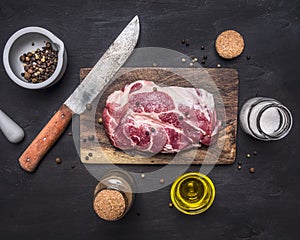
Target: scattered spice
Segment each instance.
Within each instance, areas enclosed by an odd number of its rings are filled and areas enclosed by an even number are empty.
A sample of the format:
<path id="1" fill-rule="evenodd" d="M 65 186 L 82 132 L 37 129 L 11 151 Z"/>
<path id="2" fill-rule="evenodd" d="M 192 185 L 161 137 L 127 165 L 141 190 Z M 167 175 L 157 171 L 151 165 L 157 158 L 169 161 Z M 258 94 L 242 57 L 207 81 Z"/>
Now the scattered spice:
<path id="1" fill-rule="evenodd" d="M 88 152 L 88 156 L 91 157 L 94 155 L 90 152 L 89 154 Z"/>
<path id="2" fill-rule="evenodd" d="M 201 62 L 203 64 L 205 64 L 205 60 L 203 58 Z"/>
<path id="3" fill-rule="evenodd" d="M 145 174 L 143 172 L 141 175 L 141 178 L 145 178 Z"/>
<path id="4" fill-rule="evenodd" d="M 248 60 L 250 60 L 250 56 L 249 55 L 245 58 Z"/>
<path id="5" fill-rule="evenodd" d="M 250 158 L 251 156 L 250 152 L 249 154 L 248 152 L 246 155 L 247 158 Z"/>
<path id="6" fill-rule="evenodd" d="M 171 202 L 168 204 L 169 208 L 173 208 L 173 204 Z"/>
<path id="7" fill-rule="evenodd" d="M 85 138 L 84 137 L 83 142 L 86 142 L 88 140 Z"/>
<path id="8" fill-rule="evenodd" d="M 188 40 L 186 39 L 185 44 L 187 48 L 189 45 L 190 45 Z"/>
<path id="9" fill-rule="evenodd" d="M 183 58 L 181 60 L 183 63 L 187 61 L 185 60 L 187 59 Z"/>
<path id="10" fill-rule="evenodd" d="M 242 162 L 240 161 L 239 160 L 238 165 L 242 165 Z"/>
<path id="11" fill-rule="evenodd" d="M 181 42 L 183 44 L 185 44 L 185 39 L 182 39 Z"/>
<path id="12" fill-rule="evenodd" d="M 55 71 L 58 61 L 58 51 L 54 50 L 51 43 L 47 42 L 45 47 L 42 47 L 42 50 L 38 48 L 34 51 L 22 54 L 20 57 L 20 60 L 23 64 L 24 72 L 20 74 L 26 80 L 31 83 L 40 83 L 46 80 L 52 76 Z M 34 43 L 32 43 L 32 46 L 34 46 Z"/>
<path id="13" fill-rule="evenodd" d="M 254 173 L 255 172 L 255 168 L 253 167 L 252 166 L 249 170 L 250 173 Z"/>
<path id="14" fill-rule="evenodd" d="M 75 167 L 75 165 L 72 165 L 71 168 L 74 169 Z"/>
<path id="15" fill-rule="evenodd" d="M 191 67 L 195 66 L 193 65 L 195 64 L 191 62 L 189 65 Z"/>
<path id="16" fill-rule="evenodd" d="M 257 152 L 255 151 L 253 151 L 253 155 L 256 156 L 257 154 Z"/>
<path id="17" fill-rule="evenodd" d="M 89 156 L 85 156 L 85 160 L 89 160 Z"/>
<path id="18" fill-rule="evenodd" d="M 34 44 L 36 43 L 32 42 L 32 46 L 36 45 Z"/>
<path id="19" fill-rule="evenodd" d="M 69 132 L 68 135 L 71 136 L 72 136 L 72 132 Z"/>
<path id="20" fill-rule="evenodd" d="M 157 67 L 157 64 L 155 63 L 152 64 L 153 67 Z"/>
<path id="21" fill-rule="evenodd" d="M 164 179 L 160 179 L 160 183 L 162 184 L 166 181 Z"/>
<path id="22" fill-rule="evenodd" d="M 197 62 L 198 60 L 198 58 L 194 57 L 193 59 L 192 57 L 192 62 Z"/>
<path id="23" fill-rule="evenodd" d="M 241 170 L 242 168 L 241 164 L 240 166 L 239 164 L 237 167 L 238 170 Z"/>
<path id="24" fill-rule="evenodd" d="M 153 91 L 156 92 L 157 91 L 157 87 L 153 87 Z"/>
<path id="25" fill-rule="evenodd" d="M 180 115 L 178 118 L 180 119 L 178 120 L 183 120 L 184 119 L 183 116 Z"/>
<path id="26" fill-rule="evenodd" d="M 204 59 L 206 60 L 207 59 L 207 55 L 204 55 L 203 58 Z"/>
<path id="27" fill-rule="evenodd" d="M 62 162 L 61 158 L 60 157 L 56 157 L 55 161 L 57 164 L 61 164 Z"/>
<path id="28" fill-rule="evenodd" d="M 217 64 L 217 67 L 220 68 L 221 66 L 221 64 Z"/>
<path id="29" fill-rule="evenodd" d="M 101 124 L 103 123 L 103 119 L 101 117 L 98 119 L 98 123 Z"/>
<path id="30" fill-rule="evenodd" d="M 148 137 L 150 133 L 149 132 L 149 131 L 146 131 L 145 133 Z"/>
<path id="31" fill-rule="evenodd" d="M 94 139 L 94 135 L 89 135 L 88 138 L 88 140 L 93 141 Z"/>
<path id="32" fill-rule="evenodd" d="M 87 105 L 86 103 L 86 108 L 87 110 L 91 110 L 92 108 L 92 104 L 88 103 Z"/>
<path id="33" fill-rule="evenodd" d="M 202 50 L 206 49 L 205 48 L 202 44 L 201 49 Z"/>
<path id="34" fill-rule="evenodd" d="M 153 128 L 151 128 L 151 132 L 155 132 L 155 129 Z"/>

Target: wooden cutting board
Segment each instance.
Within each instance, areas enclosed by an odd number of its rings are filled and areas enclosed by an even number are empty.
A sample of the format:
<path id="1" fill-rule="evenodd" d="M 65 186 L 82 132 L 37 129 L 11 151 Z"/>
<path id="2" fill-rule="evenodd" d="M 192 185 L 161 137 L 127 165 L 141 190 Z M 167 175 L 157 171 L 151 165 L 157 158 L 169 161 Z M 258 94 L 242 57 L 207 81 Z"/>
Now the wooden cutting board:
<path id="1" fill-rule="evenodd" d="M 208 154 L 211 158 L 205 160 L 204 164 L 231 164 L 235 161 L 236 153 L 236 140 L 237 120 L 238 98 L 238 73 L 235 69 L 217 68 L 209 68 L 205 69 L 199 68 L 121 68 L 114 77 L 115 81 L 107 87 L 102 96 L 95 100 L 92 104 L 92 110 L 87 110 L 80 117 L 80 142 L 81 162 L 88 164 L 108 164 L 107 159 L 115 164 L 155 164 L 159 165 L 166 164 L 185 164 L 190 163 L 191 159 L 194 158 L 192 164 L 198 165 L 203 163 L 204 157 Z M 181 153 L 180 157 L 173 159 L 176 154 L 158 154 L 152 157 L 138 156 L 140 155 L 131 156 L 116 148 L 109 142 L 109 139 L 104 130 L 103 125 L 98 123 L 98 120 L 101 116 L 107 97 L 116 90 L 119 90 L 128 83 L 136 81 L 137 80 L 147 80 L 152 81 L 161 86 L 174 86 L 189 87 L 193 86 L 205 89 L 214 95 L 217 113 L 218 113 L 222 106 L 221 101 L 223 101 L 225 108 L 226 117 L 224 117 L 226 124 L 223 122 L 222 126 L 223 144 L 216 143 L 213 150 L 208 151 L 208 147 L 203 146 L 198 149 L 185 151 Z M 89 68 L 84 68 L 80 70 L 80 79 L 83 80 L 90 70 Z M 211 84 L 207 84 L 207 72 L 217 87 L 213 87 Z M 221 94 L 215 94 L 217 90 Z M 94 127 L 91 131 L 91 126 Z"/>

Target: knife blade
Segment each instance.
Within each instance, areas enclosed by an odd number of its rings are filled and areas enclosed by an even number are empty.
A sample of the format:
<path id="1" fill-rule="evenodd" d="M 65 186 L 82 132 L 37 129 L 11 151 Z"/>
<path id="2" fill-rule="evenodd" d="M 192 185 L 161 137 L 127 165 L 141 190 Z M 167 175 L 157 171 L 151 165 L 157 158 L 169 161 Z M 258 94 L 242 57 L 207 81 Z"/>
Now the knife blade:
<path id="1" fill-rule="evenodd" d="M 74 91 L 45 126 L 36 137 L 19 158 L 19 164 L 25 171 L 32 172 L 34 171 L 43 157 L 59 138 L 67 127 L 71 119 L 73 114 L 80 114 L 84 112 L 86 108 L 86 104 L 91 103 L 104 88 L 112 79 L 115 74 L 125 62 L 131 54 L 138 40 L 140 28 L 138 15 L 137 17 L 136 15 L 115 40 L 78 87 Z"/>

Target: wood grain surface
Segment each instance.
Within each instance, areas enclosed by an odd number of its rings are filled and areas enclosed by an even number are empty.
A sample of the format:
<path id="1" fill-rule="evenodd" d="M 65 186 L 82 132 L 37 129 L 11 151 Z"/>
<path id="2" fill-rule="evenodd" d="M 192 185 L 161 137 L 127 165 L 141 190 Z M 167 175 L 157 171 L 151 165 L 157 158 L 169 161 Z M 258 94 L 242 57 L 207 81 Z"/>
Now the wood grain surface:
<path id="1" fill-rule="evenodd" d="M 111 162 L 117 164 L 189 164 L 193 158 L 192 164 L 231 164 L 235 161 L 236 153 L 236 140 L 237 118 L 238 96 L 238 73 L 235 69 L 217 68 L 206 69 L 200 68 L 122 68 L 116 75 L 112 84 L 108 86 L 101 96 L 92 103 L 94 111 L 88 110 L 80 116 L 80 141 L 81 161 L 84 163 L 103 164 Z M 212 93 L 214 96 L 217 114 L 223 120 L 219 138 L 217 142 L 209 148 L 206 146 L 181 152 L 175 159 L 175 154 L 170 154 L 160 153 L 150 157 L 138 155 L 130 155 L 116 148 L 111 144 L 102 124 L 97 123 L 104 109 L 107 97 L 114 91 L 119 90 L 127 84 L 141 79 L 145 80 L 152 81 L 161 86 L 170 86 L 193 87 L 202 88 Z M 81 80 L 86 76 L 90 69 L 86 68 L 80 70 L 80 76 Z M 88 139 L 95 134 L 96 136 L 92 141 Z M 88 157 L 89 153 L 93 157 Z"/>

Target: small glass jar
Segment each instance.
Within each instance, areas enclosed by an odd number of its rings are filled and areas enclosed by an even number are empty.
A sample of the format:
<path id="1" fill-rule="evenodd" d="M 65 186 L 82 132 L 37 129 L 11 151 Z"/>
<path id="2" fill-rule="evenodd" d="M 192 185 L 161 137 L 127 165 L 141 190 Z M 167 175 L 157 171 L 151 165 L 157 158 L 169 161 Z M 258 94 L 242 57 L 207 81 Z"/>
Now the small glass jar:
<path id="1" fill-rule="evenodd" d="M 171 192 L 170 193 L 172 202 L 175 207 L 180 211 L 186 214 L 190 215 L 194 215 L 202 213 L 206 211 L 212 204 L 214 200 L 215 196 L 215 189 L 214 185 L 210 179 L 206 175 L 196 172 L 191 172 L 183 175 L 176 179 L 171 188 Z"/>
<path id="2" fill-rule="evenodd" d="M 270 98 L 262 97 L 256 97 L 250 99 L 244 103 L 240 112 L 239 116 L 242 129 L 248 134 L 257 139 L 266 141 L 282 139 L 284 137 L 288 134 L 292 126 L 292 116 L 290 111 L 278 101 L 274 99 Z"/>
<path id="3" fill-rule="evenodd" d="M 132 205 L 134 200 L 134 182 L 130 175 L 122 171 L 111 171 L 104 175 L 96 187 L 94 193 L 94 204 L 93 202 L 94 209 L 98 216 L 103 219 L 109 221 L 114 221 L 118 220 L 124 216 L 128 212 Z"/>

